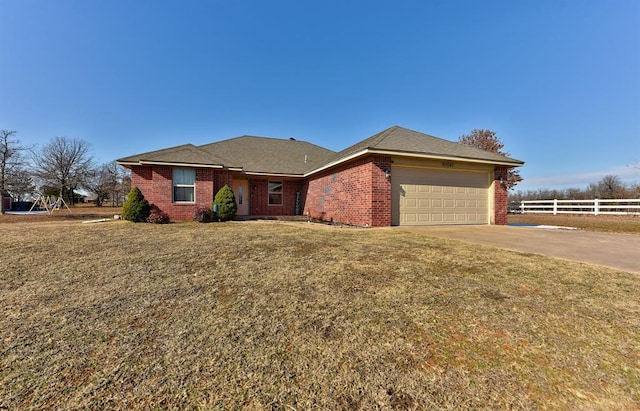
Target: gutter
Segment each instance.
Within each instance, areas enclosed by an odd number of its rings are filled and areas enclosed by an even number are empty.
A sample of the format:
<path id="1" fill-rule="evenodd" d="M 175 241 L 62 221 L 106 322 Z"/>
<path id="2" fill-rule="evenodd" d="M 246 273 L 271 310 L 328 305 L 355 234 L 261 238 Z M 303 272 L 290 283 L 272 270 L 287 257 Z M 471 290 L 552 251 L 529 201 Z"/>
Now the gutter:
<path id="1" fill-rule="evenodd" d="M 307 177 L 358 157 L 369 154 L 387 155 L 439 160 L 456 161 L 463 161 L 473 163 L 510 166 L 513 167 L 518 167 L 524 165 L 524 162 L 518 161 L 513 162 L 507 161 L 498 161 L 486 160 L 463 157 L 449 156 L 428 154 L 424 154 L 412 152 L 381 150 L 366 148 L 365 149 L 358 151 L 305 173 L 303 177 Z"/>
<path id="2" fill-rule="evenodd" d="M 200 168 L 210 168 L 221 169 L 225 167 L 223 165 L 213 164 L 207 164 L 187 163 L 171 162 L 153 161 L 149 161 L 141 160 L 137 162 L 122 161 L 116 160 L 117 163 L 123 166 L 130 165 L 128 166 L 143 165 L 162 165 L 183 167 Z"/>

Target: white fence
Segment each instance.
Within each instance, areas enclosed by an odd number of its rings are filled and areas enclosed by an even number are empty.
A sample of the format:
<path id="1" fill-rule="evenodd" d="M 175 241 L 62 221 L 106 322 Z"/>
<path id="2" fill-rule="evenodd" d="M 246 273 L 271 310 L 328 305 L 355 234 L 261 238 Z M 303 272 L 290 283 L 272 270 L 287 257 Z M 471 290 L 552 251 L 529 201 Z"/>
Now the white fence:
<path id="1" fill-rule="evenodd" d="M 604 199 L 582 200 L 533 200 L 521 201 L 518 205 L 512 204 L 510 208 L 510 212 L 519 212 L 525 214 L 529 213 L 544 214 L 580 214 L 603 215 L 640 215 L 640 199 Z"/>

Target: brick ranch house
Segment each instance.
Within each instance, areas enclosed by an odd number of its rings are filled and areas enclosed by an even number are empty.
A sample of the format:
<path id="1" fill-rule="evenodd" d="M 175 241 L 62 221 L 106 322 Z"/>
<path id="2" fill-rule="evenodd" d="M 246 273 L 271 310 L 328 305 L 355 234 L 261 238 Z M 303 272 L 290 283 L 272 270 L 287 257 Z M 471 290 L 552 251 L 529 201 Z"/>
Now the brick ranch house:
<path id="1" fill-rule="evenodd" d="M 503 182 L 509 169 L 523 165 L 522 161 L 399 127 L 394 126 L 337 153 L 304 141 L 248 136 L 242 136 L 200 146 L 187 144 L 122 158 L 116 161 L 131 170 L 131 185 L 139 188 L 147 200 L 168 214 L 172 221 L 191 221 L 196 207 L 209 207 L 216 192 L 227 183 L 232 189 L 238 202 L 238 216 L 271 216 L 306 215 L 313 219 L 351 225 L 378 227 L 397 225 L 484 224 L 507 224 L 507 190 Z"/>

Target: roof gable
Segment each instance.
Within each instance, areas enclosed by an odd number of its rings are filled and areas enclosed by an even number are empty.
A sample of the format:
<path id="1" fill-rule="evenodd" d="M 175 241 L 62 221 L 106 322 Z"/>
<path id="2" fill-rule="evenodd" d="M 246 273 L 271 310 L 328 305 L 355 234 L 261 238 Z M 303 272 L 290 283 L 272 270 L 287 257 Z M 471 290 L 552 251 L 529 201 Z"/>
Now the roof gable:
<path id="1" fill-rule="evenodd" d="M 491 152 L 474 147 L 436 137 L 397 126 L 393 126 L 337 153 L 331 160 L 339 162 L 341 159 L 349 157 L 361 151 L 368 150 L 382 152 L 393 152 L 404 153 L 408 155 L 416 155 L 465 159 L 470 160 L 477 160 L 489 162 L 511 163 L 515 166 L 523 164 L 522 162 L 500 154 Z"/>

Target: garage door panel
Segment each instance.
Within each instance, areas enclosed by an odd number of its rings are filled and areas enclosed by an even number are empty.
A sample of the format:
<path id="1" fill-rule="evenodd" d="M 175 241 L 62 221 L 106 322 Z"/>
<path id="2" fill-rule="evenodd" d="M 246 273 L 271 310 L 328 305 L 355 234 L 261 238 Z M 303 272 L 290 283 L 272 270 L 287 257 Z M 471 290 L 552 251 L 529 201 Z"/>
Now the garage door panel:
<path id="1" fill-rule="evenodd" d="M 449 171 L 402 167 L 393 167 L 392 172 L 392 189 L 393 203 L 392 216 L 393 224 L 406 225 L 465 224 L 488 224 L 488 192 L 489 182 L 488 173 Z"/>
<path id="2" fill-rule="evenodd" d="M 431 220 L 429 215 L 422 214 L 418 214 L 417 217 L 418 222 L 423 223 L 429 223 Z"/>
<path id="3" fill-rule="evenodd" d="M 468 214 L 467 216 L 467 220 L 472 223 L 483 223 L 484 221 L 478 218 L 477 214 Z"/>

